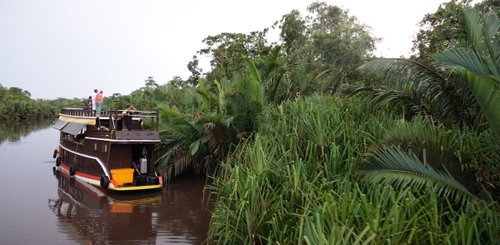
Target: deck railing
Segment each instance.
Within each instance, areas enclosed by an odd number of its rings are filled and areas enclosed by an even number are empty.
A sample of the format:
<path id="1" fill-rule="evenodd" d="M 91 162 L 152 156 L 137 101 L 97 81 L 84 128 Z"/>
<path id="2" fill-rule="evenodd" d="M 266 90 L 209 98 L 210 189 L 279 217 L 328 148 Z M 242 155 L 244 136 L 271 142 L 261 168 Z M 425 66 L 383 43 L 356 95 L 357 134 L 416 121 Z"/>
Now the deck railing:
<path id="1" fill-rule="evenodd" d="M 150 125 L 153 130 L 158 130 L 159 122 L 159 116 L 157 111 L 135 111 L 129 115 L 133 118 L 137 118 L 145 120 L 150 120 Z M 65 116 L 76 117 L 84 117 L 89 118 L 93 117 L 96 118 L 96 110 L 89 110 L 78 108 L 62 108 L 60 114 Z M 114 121 L 121 116 L 124 110 L 103 110 L 98 118 L 103 119 L 109 119 L 110 121 Z"/>
<path id="2" fill-rule="evenodd" d="M 89 110 L 78 108 L 62 108 L 60 114 L 68 116 L 87 117 L 95 117 L 96 114 L 95 110 Z"/>

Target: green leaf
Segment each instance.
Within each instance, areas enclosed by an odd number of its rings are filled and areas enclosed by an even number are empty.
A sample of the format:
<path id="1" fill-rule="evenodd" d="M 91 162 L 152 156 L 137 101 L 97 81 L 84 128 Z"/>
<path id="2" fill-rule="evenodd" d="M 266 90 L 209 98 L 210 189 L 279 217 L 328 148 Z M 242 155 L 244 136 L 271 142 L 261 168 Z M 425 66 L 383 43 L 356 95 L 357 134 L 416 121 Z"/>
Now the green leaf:
<path id="1" fill-rule="evenodd" d="M 198 140 L 194 141 L 191 145 L 190 143 L 189 150 L 189 151 L 192 156 L 196 155 L 197 151 L 198 152 L 200 145 L 200 140 Z"/>
<path id="2" fill-rule="evenodd" d="M 477 100 L 481 106 L 481 108 L 489 122 L 492 128 L 496 134 L 498 143 L 500 144 L 500 89 L 495 84 L 493 80 L 478 76 L 470 72 L 465 72 L 464 76 L 467 80 Z"/>

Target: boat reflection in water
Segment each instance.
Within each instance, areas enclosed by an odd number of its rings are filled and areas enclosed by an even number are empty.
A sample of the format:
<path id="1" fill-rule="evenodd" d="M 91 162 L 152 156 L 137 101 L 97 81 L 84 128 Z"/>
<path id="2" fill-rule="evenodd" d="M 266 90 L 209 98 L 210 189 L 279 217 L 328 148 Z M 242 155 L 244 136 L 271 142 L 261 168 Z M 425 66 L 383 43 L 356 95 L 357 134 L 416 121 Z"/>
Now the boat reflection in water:
<path id="1" fill-rule="evenodd" d="M 69 240 L 91 244 L 114 243 L 120 244 L 124 243 L 151 244 L 155 244 L 157 235 L 155 229 L 153 207 L 161 202 L 161 193 L 157 191 L 153 193 L 141 193 L 141 196 L 135 196 L 127 195 L 127 200 L 119 200 L 120 196 L 113 197 L 109 196 L 100 189 L 91 185 L 77 180 L 59 171 L 55 171 L 54 173 L 58 180 L 58 199 L 49 199 L 49 207 L 61 223 L 60 227 L 64 229 L 64 233 L 71 234 Z"/>

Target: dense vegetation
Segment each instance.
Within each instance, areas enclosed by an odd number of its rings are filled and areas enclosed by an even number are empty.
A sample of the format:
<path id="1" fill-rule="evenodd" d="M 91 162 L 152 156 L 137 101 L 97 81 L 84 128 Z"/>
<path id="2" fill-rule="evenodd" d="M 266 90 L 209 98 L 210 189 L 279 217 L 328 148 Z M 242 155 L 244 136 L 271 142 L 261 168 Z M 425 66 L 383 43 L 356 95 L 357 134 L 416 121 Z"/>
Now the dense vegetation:
<path id="1" fill-rule="evenodd" d="M 130 103 L 141 109 L 158 109 L 162 120 L 161 143 L 157 149 L 157 169 L 169 177 L 190 169 L 208 176 L 207 195 L 214 204 L 208 242 L 231 244 L 382 244 L 492 244 L 499 241 L 500 213 L 500 83 L 499 0 L 482 1 L 470 9 L 470 1 L 453 1 L 442 5 L 437 12 L 427 15 L 421 23 L 422 29 L 414 43 L 415 55 L 409 59 L 374 58 L 371 54 L 377 39 L 370 36 L 368 28 L 340 8 L 316 1 L 308 7 L 309 15 L 304 17 L 296 10 L 286 14 L 272 27 L 280 30 L 280 43 L 267 43 L 267 29 L 250 33 L 223 33 L 205 38 L 206 47 L 196 55 L 208 55 L 211 61 L 211 70 L 205 73 L 199 68 L 197 56 L 187 65 L 193 76 L 185 80 L 177 78 L 161 86 L 150 76 L 144 86 L 128 95 L 115 94 L 105 100 L 109 108 L 121 108 Z"/>
<path id="2" fill-rule="evenodd" d="M 199 51 L 197 55 L 208 55 L 211 60 L 211 71 L 204 73 L 198 66 L 197 56 L 187 65 L 193 76 L 186 80 L 175 78 L 166 85 L 158 85 L 150 76 L 145 86 L 127 96 L 116 96 L 116 103 L 134 103 L 143 108 L 158 108 L 163 120 L 162 142 L 158 148 L 157 168 L 170 178 L 188 169 L 210 176 L 206 195 L 215 203 L 209 233 L 208 243 L 246 244 L 358 244 L 362 243 L 461 244 L 490 244 L 499 241 L 500 159 L 500 107 L 500 59 L 498 1 L 491 0 L 478 3 L 474 9 L 468 8 L 470 1 L 451 1 L 441 6 L 436 13 L 428 14 L 421 23 L 422 29 L 414 43 L 415 55 L 410 59 L 376 59 L 370 55 L 377 40 L 369 35 L 369 29 L 340 8 L 316 2 L 309 6 L 309 15 L 303 18 L 297 10 L 285 15 L 272 27 L 280 29 L 280 43 L 266 43 L 267 30 L 249 33 L 223 33 L 205 38 L 206 48 Z"/>
<path id="3" fill-rule="evenodd" d="M 452 188 L 438 183 L 444 173 L 425 164 L 428 175 L 415 164 L 412 169 L 402 169 L 397 166 L 377 167 L 364 170 L 366 164 L 362 159 L 370 160 L 379 146 L 404 134 L 415 144 L 420 136 L 427 139 L 440 138 L 451 140 L 450 150 L 457 152 L 457 158 L 472 158 L 471 153 L 481 152 L 481 147 L 490 147 L 490 143 L 484 143 L 481 136 L 472 131 L 433 126 L 427 119 L 419 117 L 407 122 L 401 115 L 372 109 L 358 99 L 346 100 L 329 97 L 314 96 L 294 101 L 286 102 L 277 107 L 269 108 L 262 113 L 262 126 L 253 139 L 237 148 L 234 158 L 224 164 L 211 185 L 212 197 L 218 201 L 212 216 L 210 234 L 211 242 L 230 244 L 272 243 L 291 244 L 353 244 L 369 242 L 375 244 L 413 244 L 474 244 L 489 243 L 497 239 L 496 228 L 500 223 L 500 216 L 496 204 L 473 197 L 462 202 L 446 195 Z M 365 171 L 388 171 L 386 175 L 378 176 L 383 180 L 398 177 L 396 182 L 372 182 L 374 175 Z M 389 153 L 386 158 L 381 157 L 377 159 L 384 163 L 391 163 L 390 157 L 416 162 L 413 158 Z M 404 182 L 413 178 L 416 182 L 435 178 L 436 182 L 413 185 Z M 414 174 L 423 171 L 422 175 Z M 390 150 L 398 146 L 390 146 Z"/>
<path id="4" fill-rule="evenodd" d="M 292 11 L 274 25 L 280 32 L 281 42 L 268 44 L 266 40 L 267 30 L 248 34 L 226 33 L 207 37 L 204 41 L 207 47 L 197 53 L 211 57 L 211 72 L 205 73 L 197 67 L 197 56 L 187 65 L 193 75 L 187 80 L 176 78 L 165 85 L 159 85 L 150 77 L 145 86 L 122 100 L 139 103 L 142 107 L 159 109 L 162 117 L 162 142 L 158 149 L 157 168 L 170 177 L 189 169 L 208 175 L 207 196 L 215 203 L 209 233 L 208 243 L 246 244 L 358 244 L 362 243 L 461 244 L 490 244 L 499 241 L 500 159 L 500 107 L 500 59 L 498 1 L 491 0 L 478 3 L 474 9 L 468 8 L 470 1 L 451 1 L 441 6 L 436 13 L 427 15 L 421 23 L 422 30 L 414 42 L 415 55 L 410 59 L 376 59 L 370 55 L 377 38 L 370 37 L 368 28 L 340 8 L 316 2 L 309 6 L 309 16 L 302 17 L 298 11 Z"/>
<path id="5" fill-rule="evenodd" d="M 11 88 L 3 87 L 0 83 L 0 120 L 6 123 L 13 123 L 21 121 L 51 119 L 55 117 L 62 107 L 79 107 L 83 105 L 80 99 L 69 99 L 59 98 L 55 100 L 31 99 L 31 95 L 28 91 L 15 87 L 9 87 Z"/>

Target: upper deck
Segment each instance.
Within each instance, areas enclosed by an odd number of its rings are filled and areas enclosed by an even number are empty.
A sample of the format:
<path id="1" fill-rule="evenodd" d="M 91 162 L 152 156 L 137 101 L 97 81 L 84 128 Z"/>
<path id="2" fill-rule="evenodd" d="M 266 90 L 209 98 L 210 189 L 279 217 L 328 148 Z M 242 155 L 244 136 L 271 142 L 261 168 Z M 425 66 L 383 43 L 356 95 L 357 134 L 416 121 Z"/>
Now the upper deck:
<path id="1" fill-rule="evenodd" d="M 143 143 L 155 143 L 160 142 L 158 130 L 158 113 L 155 111 L 134 111 L 129 114 L 123 114 L 124 110 L 106 110 L 102 111 L 100 117 L 96 117 L 95 111 L 91 110 L 86 110 L 78 108 L 63 108 L 60 113 L 58 122 L 53 127 L 63 132 L 74 136 L 78 136 L 90 139 L 111 141 L 117 143 L 130 143 L 134 142 Z"/>

